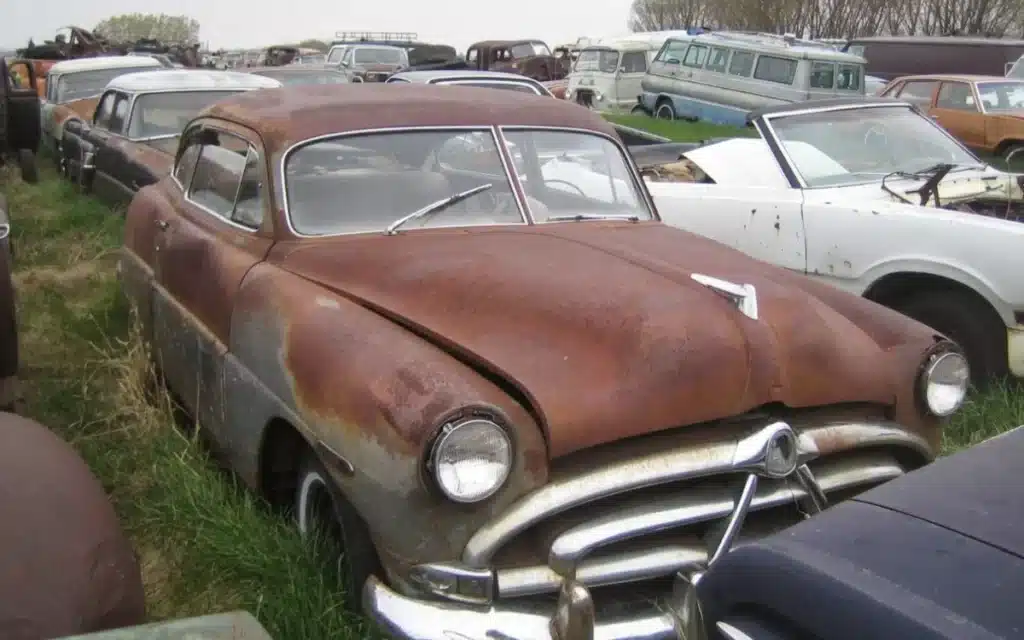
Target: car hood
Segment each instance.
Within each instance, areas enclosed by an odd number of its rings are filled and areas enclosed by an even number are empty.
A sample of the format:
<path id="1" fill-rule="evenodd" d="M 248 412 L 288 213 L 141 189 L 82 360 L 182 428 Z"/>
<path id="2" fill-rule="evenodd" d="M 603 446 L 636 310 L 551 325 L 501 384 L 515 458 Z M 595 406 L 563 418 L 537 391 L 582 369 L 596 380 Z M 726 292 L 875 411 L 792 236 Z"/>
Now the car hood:
<path id="1" fill-rule="evenodd" d="M 895 346 L 920 341 L 922 351 L 934 342 L 928 328 L 874 304 L 754 260 L 716 242 L 658 223 L 584 222 L 501 228 L 415 231 L 392 236 L 350 236 L 303 242 L 273 258 L 285 269 L 346 296 L 407 327 L 491 376 L 499 376 L 526 396 L 543 417 L 552 458 L 590 446 L 664 429 L 738 415 L 771 402 L 800 407 L 855 402 L 893 404 L 902 367 L 893 360 Z M 759 318 L 747 317 L 721 295 L 693 280 L 694 272 L 756 287 Z"/>

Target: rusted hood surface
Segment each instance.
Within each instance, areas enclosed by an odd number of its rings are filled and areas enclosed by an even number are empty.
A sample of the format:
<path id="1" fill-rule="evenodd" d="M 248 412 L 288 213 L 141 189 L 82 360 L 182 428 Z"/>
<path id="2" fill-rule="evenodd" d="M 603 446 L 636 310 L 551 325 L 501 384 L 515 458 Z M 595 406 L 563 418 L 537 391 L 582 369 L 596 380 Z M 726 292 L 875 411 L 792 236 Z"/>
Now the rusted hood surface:
<path id="1" fill-rule="evenodd" d="M 353 236 L 303 243 L 272 258 L 289 270 L 357 300 L 417 330 L 475 364 L 499 373 L 525 392 L 544 417 L 552 457 L 589 446 L 672 427 L 736 415 L 772 401 L 795 407 L 859 401 L 892 404 L 897 384 L 886 349 L 911 341 L 927 345 L 933 336 L 925 327 L 856 297 L 815 287 L 810 281 L 745 256 L 718 243 L 657 223 L 586 222 L 480 230 L 429 230 L 389 236 Z M 756 286 L 761 319 L 751 320 L 721 296 L 692 280 L 693 272 Z"/>

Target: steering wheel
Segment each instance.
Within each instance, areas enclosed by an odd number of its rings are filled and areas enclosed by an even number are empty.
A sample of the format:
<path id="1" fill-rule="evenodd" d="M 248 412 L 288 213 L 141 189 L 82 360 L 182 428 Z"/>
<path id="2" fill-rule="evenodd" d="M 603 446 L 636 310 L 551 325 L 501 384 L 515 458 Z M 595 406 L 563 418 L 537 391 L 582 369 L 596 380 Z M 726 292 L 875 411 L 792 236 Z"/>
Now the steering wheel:
<path id="1" fill-rule="evenodd" d="M 576 185 L 565 180 L 557 179 L 544 179 L 543 182 L 545 185 L 550 184 L 562 184 L 567 186 L 574 190 L 582 197 L 586 198 L 587 196 L 580 187 Z"/>
<path id="2" fill-rule="evenodd" d="M 880 139 L 881 145 L 883 147 L 888 147 L 887 128 L 881 124 L 872 124 L 864 135 L 864 145 L 868 147 L 874 146 L 876 144 L 871 141 L 873 139 Z"/>

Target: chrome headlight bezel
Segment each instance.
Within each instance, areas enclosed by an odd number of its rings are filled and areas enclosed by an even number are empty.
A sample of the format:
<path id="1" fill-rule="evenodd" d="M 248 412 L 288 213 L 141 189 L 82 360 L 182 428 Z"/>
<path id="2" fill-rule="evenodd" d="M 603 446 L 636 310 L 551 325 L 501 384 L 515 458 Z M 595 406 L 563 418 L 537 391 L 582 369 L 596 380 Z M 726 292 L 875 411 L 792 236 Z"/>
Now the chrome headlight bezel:
<path id="1" fill-rule="evenodd" d="M 501 422 L 492 416 L 474 413 L 447 420 L 438 430 L 426 460 L 426 470 L 431 483 L 441 495 L 453 502 L 461 504 L 474 504 L 482 502 L 494 496 L 506 485 L 513 469 L 515 448 L 511 435 Z M 446 483 L 443 456 L 447 447 L 457 446 L 459 439 L 467 436 L 472 429 L 490 429 L 500 449 L 495 451 L 496 456 L 502 459 L 503 467 L 487 489 L 468 495 L 460 495 Z"/>
<path id="2" fill-rule="evenodd" d="M 932 416 L 939 418 L 947 418 L 960 410 L 965 402 L 970 386 L 970 373 L 969 364 L 965 355 L 955 344 L 946 342 L 930 352 L 920 368 L 917 381 L 917 391 L 918 401 L 922 409 Z M 961 368 L 967 373 L 958 388 L 958 395 L 954 403 L 945 403 L 949 406 L 937 406 L 932 397 L 934 389 L 933 384 L 941 384 L 934 379 L 937 374 L 941 375 L 946 367 Z"/>

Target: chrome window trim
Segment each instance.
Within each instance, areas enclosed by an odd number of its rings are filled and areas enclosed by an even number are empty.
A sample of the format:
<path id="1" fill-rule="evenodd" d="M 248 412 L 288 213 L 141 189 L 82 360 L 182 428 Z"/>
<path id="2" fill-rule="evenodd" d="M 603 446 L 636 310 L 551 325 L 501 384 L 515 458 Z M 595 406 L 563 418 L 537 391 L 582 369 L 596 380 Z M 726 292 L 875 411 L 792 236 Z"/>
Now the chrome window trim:
<path id="1" fill-rule="evenodd" d="M 922 116 L 918 108 L 906 102 L 895 101 L 891 103 L 872 103 L 845 105 L 822 108 L 809 108 L 761 116 L 755 123 L 755 127 L 764 139 L 767 133 L 778 148 L 782 158 L 776 157 L 777 164 L 784 161 L 798 182 L 800 189 L 818 189 L 848 187 L 878 183 L 880 180 L 868 180 L 861 182 L 815 187 L 809 187 L 795 165 L 772 124 L 773 120 L 796 116 L 866 109 L 883 108 L 904 108 L 916 114 L 940 132 L 971 157 L 977 159 L 979 163 L 985 164 L 972 152 L 944 129 L 929 118 Z M 784 173 L 786 168 L 780 167 Z"/>
<path id="2" fill-rule="evenodd" d="M 646 187 L 632 158 L 619 139 L 607 134 L 589 129 L 549 126 L 519 125 L 501 125 L 497 128 L 502 132 L 506 130 L 512 132 L 526 130 L 536 130 L 587 134 L 600 137 L 612 143 L 619 151 L 632 179 L 651 215 L 651 219 L 646 221 L 661 221 L 660 213 L 656 209 L 653 198 Z M 548 222 L 543 221 L 535 224 L 552 224 L 565 222 L 561 221 Z M 503 134 L 501 139 L 505 141 Z"/>
<path id="3" fill-rule="evenodd" d="M 194 174 L 198 167 L 198 162 L 201 157 L 202 150 L 200 150 L 200 155 L 197 159 L 196 164 L 193 168 L 192 176 L 188 191 L 183 188 L 183 200 L 197 209 L 204 212 L 218 221 L 232 227 L 243 231 L 249 234 L 254 235 L 260 230 L 251 228 L 236 222 L 220 213 L 209 208 L 197 202 L 190 197 L 191 189 L 191 183 L 194 179 Z M 214 129 L 220 133 L 232 136 L 246 143 L 248 148 L 245 158 L 247 159 L 249 152 L 253 147 L 250 141 L 235 133 L 210 125 L 200 125 L 204 128 Z M 232 204 L 232 208 L 229 216 L 233 215 L 237 200 L 238 190 L 241 184 L 242 174 L 239 177 L 239 184 L 236 188 L 235 200 Z M 211 145 L 200 145 L 203 146 L 213 146 Z"/>
<path id="4" fill-rule="evenodd" d="M 435 131 L 453 131 L 474 132 L 489 131 L 502 158 L 502 163 L 512 191 L 516 192 L 517 181 L 507 165 L 501 150 L 500 134 L 494 125 L 426 125 L 422 126 L 405 126 L 364 129 L 338 133 L 325 134 L 306 139 L 292 144 L 282 153 L 276 174 L 280 184 L 281 200 L 279 209 L 283 212 L 287 229 L 295 238 L 312 239 L 339 237 L 357 235 L 380 235 L 385 229 L 373 231 L 355 231 L 327 234 L 309 235 L 298 232 L 293 225 L 288 199 L 288 189 L 285 171 L 288 160 L 292 153 L 305 146 L 328 140 L 337 140 L 364 135 Z M 488 226 L 495 227 L 529 225 L 531 218 L 528 210 L 523 208 L 517 196 L 522 222 L 508 223 L 464 224 L 431 226 L 422 230 L 436 229 L 480 227 Z M 421 230 L 417 228 L 408 231 Z"/>

